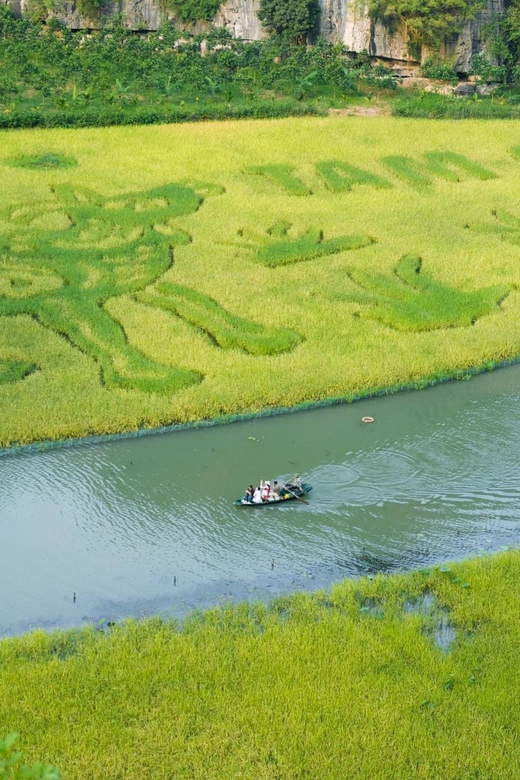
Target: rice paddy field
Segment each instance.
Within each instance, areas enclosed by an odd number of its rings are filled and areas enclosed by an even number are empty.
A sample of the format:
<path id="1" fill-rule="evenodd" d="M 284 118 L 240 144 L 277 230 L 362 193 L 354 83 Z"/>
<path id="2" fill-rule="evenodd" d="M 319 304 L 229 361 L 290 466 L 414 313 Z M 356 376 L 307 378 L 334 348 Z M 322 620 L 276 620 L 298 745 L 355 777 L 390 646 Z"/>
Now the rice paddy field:
<path id="1" fill-rule="evenodd" d="M 341 582 L 329 592 L 283 597 L 266 606 L 245 604 L 191 616 L 182 627 L 155 619 L 75 632 L 47 634 L 41 631 L 0 642 L 0 727 L 21 731 L 19 746 L 26 760 L 52 762 L 65 780 L 175 779 L 269 778 L 273 780 L 368 778 L 376 780 L 427 779 L 517 778 L 520 758 L 519 675 L 515 672 L 520 636 L 518 580 L 520 576 L 520 554 L 510 552 L 406 575 Z"/>
<path id="2" fill-rule="evenodd" d="M 418 119 L 335 117 L 170 126 L 4 132 L 0 158 L 0 446 L 151 428 L 421 385 L 520 357 L 520 144 L 514 121 L 432 123 Z M 515 667 L 520 639 L 519 556 L 517 551 L 405 574 L 342 582 L 327 591 L 191 614 L 182 625 L 154 619 L 49 634 L 39 631 L 0 642 L 0 737 L 16 730 L 25 760 L 53 764 L 65 780 L 148 780 L 247 778 L 277 780 L 443 778 L 461 780 L 517 778 L 520 758 L 519 682 Z"/>
<path id="3" fill-rule="evenodd" d="M 201 420 L 341 397 L 346 398 L 428 381 L 517 357 L 520 353 L 520 209 L 518 127 L 509 121 L 435 123 L 387 117 L 371 118 L 335 116 L 172 126 L 4 132 L 0 154 L 0 446 L 116 432 Z"/>

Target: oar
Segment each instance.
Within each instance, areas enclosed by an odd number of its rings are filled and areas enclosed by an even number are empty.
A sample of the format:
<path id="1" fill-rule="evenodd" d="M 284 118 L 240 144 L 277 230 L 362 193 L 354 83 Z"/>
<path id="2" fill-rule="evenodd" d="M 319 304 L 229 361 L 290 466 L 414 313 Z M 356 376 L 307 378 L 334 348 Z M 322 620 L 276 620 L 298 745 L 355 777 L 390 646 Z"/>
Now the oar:
<path id="1" fill-rule="evenodd" d="M 304 504 L 309 505 L 309 502 L 294 493 L 285 486 L 284 485 L 284 489 L 291 495 L 304 503 Z"/>

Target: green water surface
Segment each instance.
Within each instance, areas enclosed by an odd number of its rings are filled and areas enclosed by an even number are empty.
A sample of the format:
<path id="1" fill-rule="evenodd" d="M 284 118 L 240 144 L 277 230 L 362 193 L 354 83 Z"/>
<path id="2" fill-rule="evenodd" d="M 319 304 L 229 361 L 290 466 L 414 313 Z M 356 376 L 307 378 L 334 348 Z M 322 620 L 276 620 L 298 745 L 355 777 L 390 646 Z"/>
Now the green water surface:
<path id="1" fill-rule="evenodd" d="M 38 627 L 68 626 L 159 612 L 183 616 L 188 610 L 238 599 L 265 599 L 282 592 L 323 587 L 342 577 L 411 568 L 517 544 L 520 536 L 520 365 L 422 391 L 208 429 L 186 431 L 0 459 L 0 526 L 2 558 L 0 569 L 0 636 Z M 249 483 L 269 478 L 290 479 L 297 473 L 314 486 L 307 506 L 300 502 L 252 510 L 232 505 Z M 376 418 L 372 425 L 360 421 L 366 414 Z"/>

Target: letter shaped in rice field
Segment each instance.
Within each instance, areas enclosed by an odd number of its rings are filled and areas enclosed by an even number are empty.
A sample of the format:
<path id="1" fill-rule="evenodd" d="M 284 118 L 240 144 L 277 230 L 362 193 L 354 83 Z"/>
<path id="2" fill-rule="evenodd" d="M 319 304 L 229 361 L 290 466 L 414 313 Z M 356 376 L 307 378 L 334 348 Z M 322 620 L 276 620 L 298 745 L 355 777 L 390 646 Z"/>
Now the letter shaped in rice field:
<path id="1" fill-rule="evenodd" d="M 0 316 L 29 315 L 45 327 L 59 334 L 98 363 L 103 383 L 108 387 L 156 393 L 171 393 L 200 381 L 203 377 L 196 371 L 162 365 L 151 359 L 129 343 L 122 327 L 111 316 L 104 305 L 111 298 L 141 292 L 159 280 L 172 265 L 174 248 L 191 241 L 187 233 L 176 227 L 175 218 L 197 212 L 204 198 L 191 187 L 178 184 L 168 184 L 147 191 L 106 198 L 89 189 L 62 185 L 54 187 L 55 203 L 43 206 L 14 208 L 0 215 Z M 198 306 L 206 304 L 214 311 L 213 319 L 232 318 L 217 302 L 203 297 Z M 277 344 L 279 352 L 293 347 L 300 339 L 291 334 Z M 22 372 L 5 365 L 4 376 L 22 376 Z M 262 331 L 262 326 L 240 320 L 245 325 Z M 238 337 L 231 346 L 242 347 Z M 165 305 L 163 292 L 160 308 L 169 308 Z M 173 305 L 170 310 L 182 317 Z"/>

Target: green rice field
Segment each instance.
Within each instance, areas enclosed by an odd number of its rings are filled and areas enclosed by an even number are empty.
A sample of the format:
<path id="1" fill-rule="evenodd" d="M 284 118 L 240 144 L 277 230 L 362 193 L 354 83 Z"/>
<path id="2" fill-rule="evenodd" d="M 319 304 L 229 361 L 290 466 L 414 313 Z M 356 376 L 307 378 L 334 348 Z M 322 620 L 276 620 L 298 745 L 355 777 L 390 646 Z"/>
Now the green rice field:
<path id="1" fill-rule="evenodd" d="M 286 596 L 266 605 L 241 605 L 190 616 L 183 627 L 153 619 L 106 628 L 48 634 L 42 631 L 0 642 L 0 727 L 20 732 L 19 746 L 27 761 L 41 760 L 56 765 L 65 780 L 167 780 L 216 780 L 242 778 L 249 780 L 342 780 L 349 778 L 392 780 L 411 778 L 458 780 L 517 778 L 520 759 L 520 685 L 516 667 L 520 637 L 520 554 L 512 552 L 405 575 L 342 582 L 327 592 Z"/>
<path id="2" fill-rule="evenodd" d="M 157 427 L 336 398 L 350 398 L 386 388 L 415 385 L 520 356 L 520 169 L 517 125 L 509 121 L 435 123 L 387 117 L 370 118 L 334 116 L 171 126 L 5 132 L 0 147 L 0 446 Z"/>

